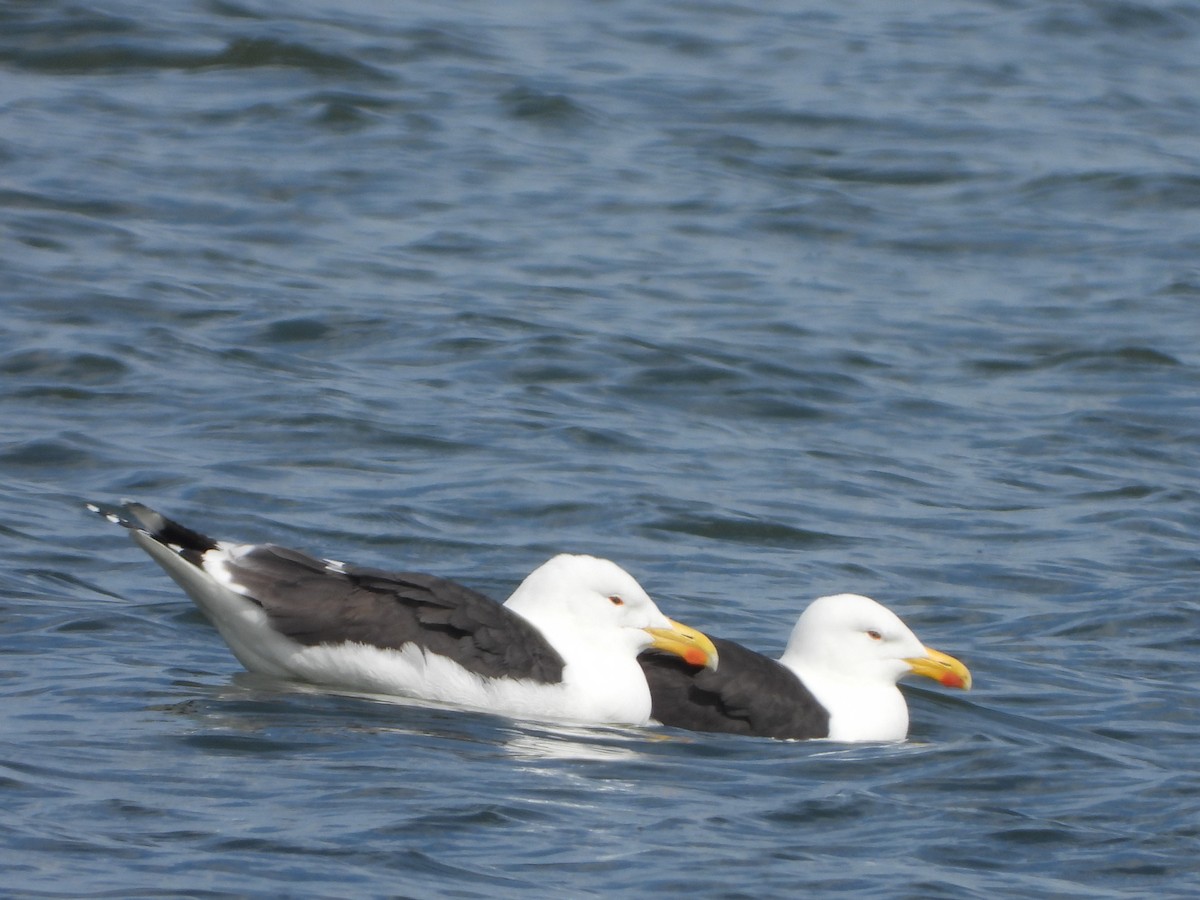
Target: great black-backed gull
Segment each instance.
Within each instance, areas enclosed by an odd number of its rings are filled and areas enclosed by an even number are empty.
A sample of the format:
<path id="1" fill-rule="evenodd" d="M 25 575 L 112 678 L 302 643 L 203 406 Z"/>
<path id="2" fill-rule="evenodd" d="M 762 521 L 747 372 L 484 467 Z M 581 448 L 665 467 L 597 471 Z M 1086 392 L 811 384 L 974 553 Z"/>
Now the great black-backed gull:
<path id="1" fill-rule="evenodd" d="M 632 576 L 611 561 L 583 555 L 557 555 L 531 573 L 503 605 L 456 582 L 426 574 L 388 572 L 315 557 L 276 545 L 217 542 L 135 502 L 116 509 L 89 508 L 128 528 L 134 540 L 188 593 L 248 670 L 347 690 L 402 696 L 518 717 L 594 723 L 644 724 L 650 720 L 652 700 L 636 654 L 650 648 L 704 669 L 717 666 L 717 652 L 708 637 L 665 616 Z"/>
<path id="2" fill-rule="evenodd" d="M 778 662 L 728 640 L 713 639 L 721 660 L 719 669 L 710 672 L 678 658 L 647 651 L 639 658 L 652 695 L 652 718 L 663 724 L 697 731 L 722 732 L 792 739 L 826 738 L 837 741 L 897 741 L 906 738 L 909 722 L 908 707 L 896 681 L 909 673 L 927 677 L 949 687 L 970 689 L 971 672 L 958 659 L 925 646 L 894 613 L 870 598 L 850 593 L 816 599 L 801 615 Z"/>

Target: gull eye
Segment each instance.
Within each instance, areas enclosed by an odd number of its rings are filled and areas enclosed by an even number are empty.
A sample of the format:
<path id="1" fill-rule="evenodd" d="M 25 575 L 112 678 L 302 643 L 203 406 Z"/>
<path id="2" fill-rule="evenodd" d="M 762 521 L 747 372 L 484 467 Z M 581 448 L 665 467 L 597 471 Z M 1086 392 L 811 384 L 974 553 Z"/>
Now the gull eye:
<path id="1" fill-rule="evenodd" d="M 624 600 L 620 597 L 615 595 L 608 598 L 611 603 L 615 606 L 620 606 L 624 605 Z"/>
<path id="2" fill-rule="evenodd" d="M 875 630 L 867 630 L 867 636 L 873 641 L 882 641 L 882 635 L 879 631 Z"/>

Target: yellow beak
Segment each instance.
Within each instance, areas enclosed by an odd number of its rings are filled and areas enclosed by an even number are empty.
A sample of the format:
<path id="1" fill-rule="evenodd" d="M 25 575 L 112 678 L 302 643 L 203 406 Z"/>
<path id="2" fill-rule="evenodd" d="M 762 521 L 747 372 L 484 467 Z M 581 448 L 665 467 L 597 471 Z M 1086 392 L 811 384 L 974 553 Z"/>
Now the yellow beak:
<path id="1" fill-rule="evenodd" d="M 961 661 L 945 653 L 926 647 L 926 657 L 905 659 L 914 674 L 930 678 L 945 686 L 969 690 L 972 685 L 972 674 Z"/>
<path id="2" fill-rule="evenodd" d="M 718 652 L 712 641 L 703 633 L 673 620 L 669 620 L 670 628 L 647 628 L 643 629 L 654 638 L 652 645 L 654 649 L 682 657 L 689 665 L 702 666 L 711 670 L 716 670 L 718 666 Z"/>

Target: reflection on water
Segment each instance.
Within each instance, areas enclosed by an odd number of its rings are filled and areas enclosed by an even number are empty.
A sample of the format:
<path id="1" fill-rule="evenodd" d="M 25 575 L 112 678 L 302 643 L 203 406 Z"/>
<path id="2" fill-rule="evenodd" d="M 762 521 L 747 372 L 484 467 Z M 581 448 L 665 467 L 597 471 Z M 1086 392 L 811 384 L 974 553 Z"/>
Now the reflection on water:
<path id="1" fill-rule="evenodd" d="M 642 756 L 639 747 L 654 736 L 652 729 L 628 730 L 599 726 L 525 725 L 521 730 L 512 734 L 503 744 L 505 751 L 515 758 L 531 761 L 560 760 L 619 762 L 636 760 Z"/>

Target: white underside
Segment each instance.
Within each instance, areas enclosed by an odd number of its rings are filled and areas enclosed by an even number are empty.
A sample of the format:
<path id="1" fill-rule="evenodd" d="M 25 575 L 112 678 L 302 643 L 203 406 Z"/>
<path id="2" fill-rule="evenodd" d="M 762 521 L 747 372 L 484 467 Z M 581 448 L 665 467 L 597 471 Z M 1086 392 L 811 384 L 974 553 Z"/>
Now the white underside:
<path id="1" fill-rule="evenodd" d="M 909 716 L 906 700 L 898 687 L 892 683 L 841 678 L 821 672 L 811 671 L 789 666 L 796 673 L 818 701 L 830 713 L 829 739 L 838 742 L 903 741 L 908 734 Z"/>
<path id="2" fill-rule="evenodd" d="M 351 643 L 305 646 L 273 630 L 264 609 L 240 593 L 224 574 L 217 551 L 208 551 L 215 557 L 205 572 L 143 533 L 134 532 L 134 538 L 194 600 L 218 631 L 240 663 L 249 671 L 352 691 L 406 697 L 523 718 L 564 721 L 644 724 L 649 721 L 651 697 L 636 660 L 623 661 L 589 677 L 580 665 L 567 664 L 560 684 L 547 685 L 525 679 L 487 678 L 470 672 L 451 660 L 410 645 L 398 650 Z"/>

